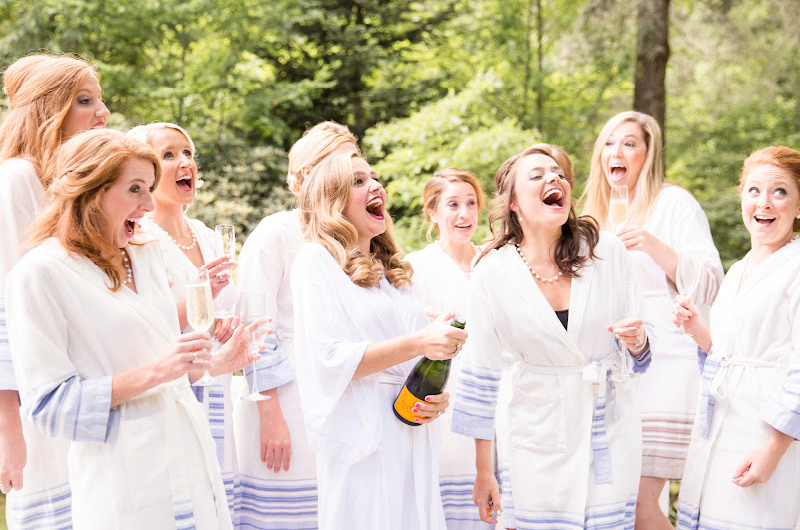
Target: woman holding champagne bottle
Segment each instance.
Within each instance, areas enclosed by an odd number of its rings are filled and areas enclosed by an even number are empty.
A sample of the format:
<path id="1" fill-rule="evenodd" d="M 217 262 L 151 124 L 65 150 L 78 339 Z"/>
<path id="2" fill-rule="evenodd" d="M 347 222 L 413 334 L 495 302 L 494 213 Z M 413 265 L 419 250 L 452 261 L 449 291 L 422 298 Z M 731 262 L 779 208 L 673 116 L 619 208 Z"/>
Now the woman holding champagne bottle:
<path id="1" fill-rule="evenodd" d="M 626 251 L 617 238 L 600 232 L 592 218 L 575 217 L 571 194 L 574 178 L 571 162 L 562 149 L 548 144 L 536 144 L 503 162 L 496 175 L 496 193 L 490 216 L 493 237 L 481 254 L 470 283 L 469 340 L 464 351 L 452 423 L 455 432 L 475 438 L 477 475 L 473 495 L 483 521 L 494 524 L 502 506 L 491 453 L 503 351 L 509 351 L 515 360 L 509 409 L 509 433 L 498 432 L 500 450 L 509 463 L 515 529 L 567 527 L 582 528 L 633 528 L 639 472 L 641 446 L 639 409 L 635 385 L 629 384 L 632 360 L 634 372 L 644 371 L 650 359 L 648 334 L 639 318 L 640 298 Z"/>
<path id="2" fill-rule="evenodd" d="M 442 530 L 446 528 L 439 487 L 436 438 L 428 425 L 409 426 L 397 419 L 391 408 L 419 354 L 434 359 L 452 359 L 467 338 L 467 332 L 447 324 L 453 314 L 445 314 L 430 323 L 411 288 L 411 267 L 400 259 L 387 210 L 385 193 L 366 160 L 352 154 L 335 154 L 318 163 L 304 182 L 298 199 L 306 241 L 293 263 L 291 284 L 293 296 L 298 383 L 311 447 L 316 453 L 319 489 L 319 529 L 376 528 L 391 530 Z M 414 409 L 418 424 L 434 421 L 448 405 L 448 393 L 425 397 Z"/>
<path id="3" fill-rule="evenodd" d="M 150 147 L 116 131 L 87 131 L 67 141 L 47 170 L 51 183 L 48 206 L 37 219 L 32 237 L 32 248 L 9 274 L 8 313 L 11 349 L 18 374 L 24 412 L 41 432 L 71 440 L 68 462 L 74 527 L 84 529 L 119 529 L 166 528 L 228 529 L 232 527 L 214 444 L 203 412 L 190 388 L 186 374 L 206 368 L 211 344 L 206 330 L 181 334 L 175 304 L 170 293 L 160 247 L 153 243 L 141 245 L 136 233 L 136 222 L 154 207 L 151 194 L 161 175 L 159 161 Z M 242 325 L 212 360 L 215 370 L 226 372 L 238 369 L 254 358 L 242 342 Z"/>
<path id="4" fill-rule="evenodd" d="M 127 135 L 151 145 L 158 157 L 162 176 L 152 195 L 154 210 L 141 219 L 141 225 L 146 235 L 157 239 L 163 253 L 171 283 L 172 296 L 178 306 L 178 314 L 182 329 L 189 330 L 185 302 L 187 293 L 186 274 L 196 274 L 198 269 L 207 269 L 212 298 L 216 306 L 225 308 L 232 312 L 236 297 L 236 289 L 228 273 L 234 265 L 233 260 L 221 252 L 220 236 L 200 221 L 185 216 L 184 208 L 192 204 L 196 193 L 197 173 L 194 144 L 188 133 L 180 126 L 170 123 L 153 123 L 132 128 Z M 208 385 L 202 377 L 194 383 L 193 388 L 205 411 L 217 449 L 217 454 L 222 472 L 229 507 L 234 523 L 238 520 L 233 503 L 239 492 L 240 484 L 234 438 L 231 391 L 232 374 L 216 374 Z M 230 339 L 233 329 L 230 318 L 218 318 L 213 334 L 220 343 Z"/>
<path id="5" fill-rule="evenodd" d="M 243 393 L 258 391 L 272 399 L 256 402 L 241 401 L 236 404 L 234 421 L 242 482 L 242 522 L 262 530 L 283 530 L 287 528 L 316 529 L 318 524 L 317 509 L 317 478 L 315 456 L 309 447 L 297 383 L 295 379 L 295 349 L 292 296 L 290 280 L 294 259 L 303 242 L 299 209 L 274 213 L 263 219 L 245 241 L 240 256 L 238 275 L 239 288 L 244 294 L 264 296 L 276 330 L 277 350 L 269 354 L 265 352 L 255 366 L 257 372 L 247 379 L 253 382 L 252 388 L 239 391 Z M 289 151 L 287 182 L 290 191 L 296 198 L 306 177 L 317 164 L 333 153 L 360 153 L 355 137 L 346 126 L 326 120 L 308 129 Z"/>
<path id="6" fill-rule="evenodd" d="M 593 216 L 604 230 L 613 230 L 628 250 L 644 298 L 643 317 L 654 325 L 658 338 L 651 367 L 642 377 L 639 387 L 642 410 L 643 450 L 642 474 L 637 507 L 637 527 L 669 530 L 672 526 L 659 506 L 659 497 L 667 480 L 681 480 L 694 417 L 699 381 L 695 360 L 695 346 L 692 340 L 676 329 L 670 318 L 675 296 L 679 293 L 695 300 L 705 315 L 716 294 L 724 274 L 703 209 L 686 189 L 664 182 L 662 135 L 656 119 L 642 113 L 630 111 L 616 115 L 604 125 L 595 143 L 590 176 L 583 199 L 583 213 Z"/>
<path id="7" fill-rule="evenodd" d="M 12 530 L 28 528 L 34 525 L 40 528 L 70 528 L 70 496 L 66 465 L 68 443 L 41 434 L 29 422 L 20 419 L 20 403 L 16 379 L 8 345 L 5 317 L 5 293 L 6 275 L 21 256 L 29 229 L 42 205 L 44 192 L 48 185 L 45 171 L 53 154 L 62 142 L 74 135 L 92 128 L 104 128 L 109 112 L 103 101 L 97 70 L 90 64 L 70 55 L 33 54 L 19 59 L 5 69 L 3 90 L 8 98 L 8 110 L 0 127 L 0 432 L 0 492 L 7 495 L 5 511 L 7 523 Z"/>

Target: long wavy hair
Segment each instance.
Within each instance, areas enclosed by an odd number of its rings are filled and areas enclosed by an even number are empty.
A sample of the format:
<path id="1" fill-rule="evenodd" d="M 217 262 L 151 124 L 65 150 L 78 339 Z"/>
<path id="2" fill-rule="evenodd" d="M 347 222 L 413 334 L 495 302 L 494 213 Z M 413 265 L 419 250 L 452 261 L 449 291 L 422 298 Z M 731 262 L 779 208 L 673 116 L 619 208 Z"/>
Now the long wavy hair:
<path id="1" fill-rule="evenodd" d="M 601 130 L 595 143 L 591 161 L 591 169 L 587 186 L 579 202 L 583 205 L 582 214 L 590 215 L 598 221 L 601 227 L 606 228 L 610 227 L 608 219 L 610 200 L 610 187 L 601 158 L 606 142 L 617 127 L 626 122 L 636 123 L 642 130 L 647 150 L 646 157 L 631 198 L 628 214 L 628 224 L 643 225 L 647 220 L 665 181 L 662 132 L 657 121 L 650 115 L 635 111 L 625 111 L 611 118 Z"/>
<path id="2" fill-rule="evenodd" d="M 452 167 L 449 167 L 435 172 L 426 184 L 423 193 L 423 209 L 426 220 L 429 224 L 426 235 L 428 240 L 432 242 L 432 232 L 440 230 L 438 226 L 433 220 L 433 215 L 439 204 L 439 200 L 448 183 L 457 182 L 462 182 L 471 186 L 476 194 L 477 200 L 478 212 L 482 211 L 484 206 L 485 200 L 483 191 L 476 177 L 469 172 Z"/>
<path id="3" fill-rule="evenodd" d="M 354 174 L 352 162 L 353 154 L 338 154 L 324 159 L 316 166 L 305 180 L 299 195 L 299 206 L 304 233 L 307 240 L 321 244 L 336 260 L 355 284 L 361 287 L 377 287 L 383 274 L 395 288 L 410 287 L 413 272 L 410 264 L 400 259 L 400 251 L 394 237 L 392 220 L 386 212 L 386 231 L 372 239 L 370 243 L 371 256 L 364 255 L 358 248 L 358 231 L 344 215 L 354 183 Z"/>
<path id="4" fill-rule="evenodd" d="M 91 64 L 71 55 L 34 54 L 19 59 L 7 67 L 3 75 L 3 89 L 8 98 L 9 110 L 0 128 L 0 162 L 10 158 L 24 158 L 32 163 L 45 189 L 48 185 L 44 170 L 57 149 L 65 139 L 62 130 L 63 123 L 82 84 L 89 75 L 99 79 L 99 75 Z"/>
<path id="5" fill-rule="evenodd" d="M 66 250 L 85 256 L 106 273 L 110 281 L 109 290 L 116 291 L 122 286 L 122 272 L 113 264 L 120 251 L 102 230 L 107 218 L 101 207 L 103 197 L 119 178 L 126 162 L 132 159 L 142 159 L 152 163 L 155 177 L 154 188 L 162 175 L 159 162 L 152 148 L 147 144 L 134 139 L 119 131 L 109 130 L 91 130 L 74 136 L 63 144 L 47 171 L 52 183 L 46 195 L 46 207 L 35 222 L 29 246 L 35 246 L 54 236 Z"/>
<path id="6" fill-rule="evenodd" d="M 524 233 L 517 213 L 511 209 L 511 205 L 516 199 L 515 183 L 517 175 L 515 169 L 518 162 L 525 157 L 537 154 L 542 154 L 553 159 L 563 171 L 570 187 L 574 186 L 575 178 L 572 164 L 566 152 L 558 146 L 542 143 L 531 146 L 522 152 L 507 159 L 496 172 L 495 183 L 496 187 L 495 196 L 491 203 L 489 220 L 492 237 L 485 246 L 478 261 L 490 252 L 507 244 L 520 244 L 524 238 Z M 562 226 L 562 232 L 555 249 L 555 265 L 565 276 L 575 277 L 585 262 L 595 257 L 594 250 L 599 240 L 599 227 L 593 217 L 585 216 L 578 217 L 571 203 L 568 219 Z"/>
<path id="7" fill-rule="evenodd" d="M 738 191 L 741 193 L 744 182 L 747 176 L 754 167 L 760 165 L 769 165 L 786 170 L 790 173 L 795 184 L 800 191 L 800 152 L 790 148 L 782 146 L 770 146 L 753 152 L 745 159 L 739 180 Z M 800 231 L 800 219 L 795 218 L 793 222 L 793 231 L 796 232 Z"/>
<path id="8" fill-rule="evenodd" d="M 305 179 L 303 172 L 303 167 L 312 169 L 325 158 L 344 145 L 351 144 L 355 153 L 359 156 L 361 155 L 356 136 L 351 133 L 348 127 L 333 121 L 324 121 L 306 130 L 303 135 L 291 148 L 288 154 L 288 167 L 287 182 L 289 189 L 294 195 L 298 195 Z"/>

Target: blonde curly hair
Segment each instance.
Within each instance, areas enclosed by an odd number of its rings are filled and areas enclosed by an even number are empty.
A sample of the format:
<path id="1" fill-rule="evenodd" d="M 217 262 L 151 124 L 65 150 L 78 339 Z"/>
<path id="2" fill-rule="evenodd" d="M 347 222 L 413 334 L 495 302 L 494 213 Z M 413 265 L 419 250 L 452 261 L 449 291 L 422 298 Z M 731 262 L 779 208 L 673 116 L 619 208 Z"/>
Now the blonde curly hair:
<path id="1" fill-rule="evenodd" d="M 299 194 L 299 206 L 304 234 L 307 240 L 321 245 L 332 255 L 355 284 L 361 287 L 377 287 L 383 275 L 397 289 L 410 287 L 413 271 L 410 264 L 400 259 L 401 252 L 394 238 L 392 221 L 387 212 L 385 216 L 386 224 L 385 232 L 373 238 L 370 243 L 370 255 L 365 255 L 358 249 L 358 231 L 344 215 L 354 182 L 354 174 L 352 160 L 357 155 L 349 153 L 329 156 L 320 162 L 305 180 Z"/>

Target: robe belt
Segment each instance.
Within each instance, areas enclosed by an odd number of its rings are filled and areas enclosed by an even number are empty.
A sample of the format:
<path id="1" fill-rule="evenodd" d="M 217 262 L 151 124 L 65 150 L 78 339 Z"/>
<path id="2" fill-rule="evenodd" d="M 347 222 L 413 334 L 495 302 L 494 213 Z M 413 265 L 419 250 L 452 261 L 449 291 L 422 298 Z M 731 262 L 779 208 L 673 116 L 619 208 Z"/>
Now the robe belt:
<path id="1" fill-rule="evenodd" d="M 201 449 L 203 461 L 214 496 L 218 518 L 223 518 L 223 514 L 228 512 L 227 499 L 220 472 L 217 473 L 217 480 L 214 479 L 214 469 L 219 470 L 215 444 L 210 436 L 202 436 L 209 431 L 208 422 L 192 391 L 187 377 L 181 377 L 175 380 L 159 385 L 137 396 L 136 400 L 161 394 L 164 404 L 164 418 L 167 448 L 168 452 L 167 459 L 171 484 L 173 508 L 176 522 L 179 522 L 181 527 L 192 527 L 196 524 L 192 510 L 191 489 L 194 484 L 189 483 L 185 470 L 186 461 L 182 445 L 185 441 L 176 433 L 175 426 L 179 419 L 179 403 L 189 419 Z"/>
<path id="2" fill-rule="evenodd" d="M 756 359 L 740 358 L 729 359 L 725 357 L 716 358 L 712 355 L 706 359 L 703 367 L 701 397 L 701 403 L 705 406 L 701 406 L 697 420 L 698 424 L 698 432 L 701 437 L 707 438 L 710 432 L 716 400 L 727 398 L 730 389 L 737 387 L 745 369 L 757 369 L 788 370 L 786 366 L 778 363 Z M 738 367 L 743 368 L 731 375 L 730 367 Z"/>
<path id="3" fill-rule="evenodd" d="M 614 370 L 621 371 L 617 354 L 599 361 L 577 366 L 570 366 L 534 365 L 521 360 L 516 361 L 521 369 L 539 374 L 552 375 L 574 375 L 581 374 L 584 382 L 599 385 L 596 402 L 594 406 L 591 430 L 592 452 L 595 469 L 596 482 L 599 484 L 612 482 L 612 471 L 610 450 L 606 426 L 606 396 L 608 389 L 608 378 Z M 612 384 L 611 389 L 616 404 L 616 387 Z"/>

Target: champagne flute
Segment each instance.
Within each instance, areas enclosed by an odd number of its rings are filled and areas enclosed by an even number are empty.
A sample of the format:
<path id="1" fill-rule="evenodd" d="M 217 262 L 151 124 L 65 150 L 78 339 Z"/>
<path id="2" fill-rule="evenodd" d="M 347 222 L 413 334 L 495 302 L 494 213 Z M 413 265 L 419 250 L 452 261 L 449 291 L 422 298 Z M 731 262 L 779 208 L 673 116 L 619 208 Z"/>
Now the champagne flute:
<path id="1" fill-rule="evenodd" d="M 691 279 L 691 280 L 688 284 L 684 284 L 684 288 L 680 290 L 678 297 L 676 297 L 676 302 L 679 297 L 690 298 L 697 296 L 695 292 L 698 286 L 699 282 L 699 274 L 695 274 Z M 688 334 L 685 331 L 683 322 L 678 326 L 674 329 L 670 330 L 669 333 L 680 335 Z"/>
<path id="2" fill-rule="evenodd" d="M 222 245 L 218 249 L 217 257 L 228 256 L 231 262 L 235 262 L 235 229 L 233 225 L 219 224 L 215 226 L 215 231 Z M 215 308 L 215 318 L 220 319 L 225 318 L 229 318 L 233 316 L 233 312 L 232 308 L 227 306 L 224 296 L 217 296 L 214 302 Z"/>
<path id="3" fill-rule="evenodd" d="M 629 364 L 628 359 L 629 353 L 621 341 L 617 341 L 618 345 L 618 354 L 620 358 L 620 373 L 611 375 L 612 380 L 623 384 L 639 378 L 638 374 L 634 373 Z M 629 287 L 625 291 L 624 300 L 620 300 L 624 305 L 626 314 L 633 312 L 635 306 L 633 293 L 633 289 Z"/>
<path id="4" fill-rule="evenodd" d="M 609 207 L 609 222 L 613 227 L 615 232 L 624 226 L 627 221 L 628 213 L 628 185 L 611 185 L 611 195 Z"/>
<path id="5" fill-rule="evenodd" d="M 268 317 L 268 302 L 267 295 L 263 293 L 259 294 L 243 292 L 238 296 L 238 311 L 241 322 L 248 326 L 254 322 Z M 246 329 L 244 339 L 247 346 L 253 354 L 263 351 L 276 349 L 277 344 L 273 336 L 268 345 L 265 341 L 266 331 L 263 324 L 250 331 Z M 272 399 L 268 396 L 262 395 L 258 389 L 258 369 L 257 362 L 255 361 L 251 364 L 253 381 L 252 392 L 239 399 L 246 401 L 262 401 Z"/>
<path id="6" fill-rule="evenodd" d="M 204 269 L 198 269 L 187 272 L 185 285 L 186 291 L 186 312 L 189 325 L 195 330 L 208 330 L 213 323 L 214 319 L 213 312 L 213 303 L 208 275 L 208 271 Z M 216 379 L 209 374 L 208 370 L 204 370 L 203 376 L 193 383 L 197 386 L 204 386 L 216 383 Z"/>

